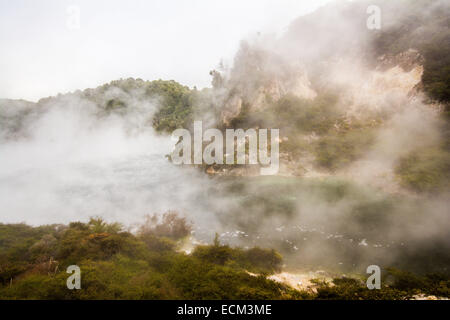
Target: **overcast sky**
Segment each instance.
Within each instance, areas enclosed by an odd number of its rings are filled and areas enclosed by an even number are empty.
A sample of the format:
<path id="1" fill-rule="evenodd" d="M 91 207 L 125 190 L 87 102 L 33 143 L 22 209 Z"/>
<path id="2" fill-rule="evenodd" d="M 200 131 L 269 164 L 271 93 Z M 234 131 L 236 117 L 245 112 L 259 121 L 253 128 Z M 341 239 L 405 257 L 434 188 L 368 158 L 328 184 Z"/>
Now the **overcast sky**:
<path id="1" fill-rule="evenodd" d="M 222 58 L 230 62 L 241 40 L 256 33 L 281 32 L 296 17 L 310 12 L 331 0 L 72 0 L 0 0 L 0 98 L 25 99 L 35 101 L 43 97 L 96 86 L 115 79 L 133 77 L 147 80 L 160 79 L 173 79 L 187 85 L 201 88 L 210 84 L 209 70 L 216 67 Z M 77 20 L 78 8 L 80 14 Z"/>

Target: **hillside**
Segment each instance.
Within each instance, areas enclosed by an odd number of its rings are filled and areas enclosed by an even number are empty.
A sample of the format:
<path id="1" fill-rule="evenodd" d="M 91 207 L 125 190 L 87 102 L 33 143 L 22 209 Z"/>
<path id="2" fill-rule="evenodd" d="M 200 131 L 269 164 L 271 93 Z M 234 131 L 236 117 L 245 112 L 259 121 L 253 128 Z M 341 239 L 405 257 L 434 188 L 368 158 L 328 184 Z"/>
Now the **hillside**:
<path id="1" fill-rule="evenodd" d="M 450 150 L 450 9 L 449 1 L 364 0 L 334 2 L 291 22 L 282 35 L 259 34 L 243 40 L 231 66 L 220 65 L 211 72 L 211 88 L 191 88 L 172 80 L 121 79 L 93 88 L 43 98 L 37 102 L 0 99 L 0 205 L 4 213 L 0 225 L 0 299 L 411 299 L 420 294 L 449 297 L 450 244 L 449 240 Z M 259 165 L 174 165 L 170 159 L 176 143 L 169 135 L 178 127 L 193 131 L 193 121 L 203 121 L 204 129 L 216 128 L 223 132 L 227 129 L 280 128 L 280 171 L 274 176 L 259 176 Z M 69 291 L 65 289 L 66 268 L 73 263 L 84 269 L 83 291 Z M 364 279 L 367 265 L 378 264 L 384 273 L 382 290 L 366 290 Z M 381 7 L 383 21 L 381 30 L 369 30 L 366 26 L 368 4 Z M 307 274 L 308 287 L 288 284 Z"/>
<path id="2" fill-rule="evenodd" d="M 380 290 L 368 291 L 361 280 L 343 277 L 335 278 L 332 283 L 318 279 L 307 289 L 298 291 L 284 284 L 271 280 L 268 276 L 280 270 L 281 256 L 273 250 L 254 248 L 244 250 L 223 245 L 216 239 L 213 245 L 197 246 L 191 254 L 186 254 L 178 250 L 190 227 L 174 213 L 166 213 L 159 225 L 154 223 L 149 218 L 136 235 L 126 231 L 117 223 L 109 224 L 99 219 L 92 219 L 87 223 L 74 222 L 67 225 L 56 225 L 33 228 L 23 224 L 13 225 L 0 225 L 1 234 L 0 239 L 0 299 L 191 299 L 366 299 L 415 299 L 421 294 L 448 298 L 450 281 L 446 276 L 434 274 L 421 277 L 394 269 L 389 270 L 391 281 Z M 64 269 L 76 262 L 83 271 L 82 290 L 66 290 L 67 275 Z M 174 228 L 167 228 L 169 220 L 176 223 Z"/>

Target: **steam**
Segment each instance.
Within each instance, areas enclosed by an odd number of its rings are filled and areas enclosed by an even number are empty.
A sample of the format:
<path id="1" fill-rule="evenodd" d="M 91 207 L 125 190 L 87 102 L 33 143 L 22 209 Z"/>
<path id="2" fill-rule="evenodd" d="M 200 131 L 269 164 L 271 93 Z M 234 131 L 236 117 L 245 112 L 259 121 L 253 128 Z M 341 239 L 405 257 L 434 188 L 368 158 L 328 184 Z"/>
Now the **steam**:
<path id="1" fill-rule="evenodd" d="M 209 179 L 192 169 L 171 165 L 164 156 L 172 151 L 173 143 L 169 137 L 156 134 L 151 126 L 151 119 L 158 106 L 157 101 L 148 100 L 141 92 L 126 93 L 120 89 L 114 87 L 103 94 L 101 102 L 94 103 L 80 94 L 66 95 L 20 109 L 9 103 L 2 108 L 2 119 L 7 118 L 11 128 L 4 129 L 0 138 L 2 142 L 0 146 L 0 204 L 2 208 L 2 222 L 7 223 L 27 222 L 33 224 L 67 223 L 71 221 L 85 221 L 92 216 L 100 216 L 109 221 L 119 221 L 127 225 L 143 221 L 143 216 L 152 213 L 161 213 L 170 209 L 179 210 L 181 214 L 190 213 L 190 219 L 203 226 L 210 222 L 201 215 L 207 214 L 208 200 L 196 201 L 210 183 Z M 113 98 L 120 98 L 128 107 L 110 112 L 101 107 Z"/>
<path id="2" fill-rule="evenodd" d="M 375 260 L 380 264 L 399 263 L 403 256 L 407 269 L 422 264 L 431 269 L 438 266 L 427 265 L 425 256 L 437 252 L 442 255 L 448 247 L 449 214 L 443 209 L 448 201 L 448 188 L 439 194 L 417 196 L 400 187 L 394 169 L 400 159 L 412 151 L 428 147 L 437 147 L 443 144 L 442 127 L 437 106 L 429 104 L 419 90 L 423 69 L 423 56 L 413 47 L 389 56 L 377 56 L 378 48 L 374 45 L 377 34 L 366 28 L 366 8 L 374 1 L 342 2 L 331 4 L 293 22 L 286 33 L 280 37 L 272 35 L 258 35 L 243 42 L 231 68 L 215 71 L 214 80 L 222 122 L 227 126 L 246 108 L 245 112 L 265 111 L 267 127 L 276 116 L 276 111 L 269 109 L 270 103 L 288 94 L 313 101 L 318 93 L 331 92 L 339 95 L 338 108 L 347 122 L 380 120 L 383 124 L 374 130 L 374 142 L 361 157 L 347 168 L 334 173 L 316 173 L 330 177 L 320 182 L 300 183 L 293 178 L 284 178 L 287 186 L 274 179 L 261 184 L 256 181 L 244 183 L 237 190 L 253 200 L 242 199 L 244 208 L 227 218 L 222 218 L 223 223 L 244 230 L 251 230 L 250 234 L 223 234 L 227 237 L 253 238 L 253 244 L 267 243 L 287 250 L 293 260 L 314 265 L 347 260 L 340 263 L 352 267 Z M 410 14 L 419 12 L 422 25 L 415 32 L 415 36 L 431 37 L 438 29 L 431 15 L 439 11 L 448 12 L 450 6 L 444 1 L 431 2 L 426 10 L 407 1 L 376 1 L 383 11 L 383 28 L 391 30 L 398 28 L 399 22 Z M 335 193 L 336 199 L 330 199 L 329 193 Z M 309 159 L 303 154 L 302 164 Z M 294 132 L 284 126 L 285 132 Z M 413 256 L 422 257 L 413 262 Z M 449 261 L 448 255 L 444 254 L 445 261 Z"/>
<path id="3" fill-rule="evenodd" d="M 367 1 L 333 3 L 312 14 L 294 21 L 284 35 L 260 35 L 243 42 L 232 67 L 213 72 L 213 88 L 209 94 L 215 108 L 211 111 L 202 105 L 196 120 L 203 120 L 207 127 L 226 126 L 247 106 L 250 112 L 263 109 L 268 105 L 268 96 L 275 100 L 289 94 L 311 101 L 327 91 L 339 94 L 338 108 L 347 121 L 382 118 L 384 124 L 376 129 L 374 143 L 351 167 L 337 172 L 317 172 L 324 178 L 288 177 L 209 177 L 195 168 L 175 166 L 166 160 L 175 143 L 167 136 L 156 134 L 151 125 L 152 116 L 158 108 L 158 100 L 149 98 L 139 90 L 126 92 L 116 87 L 91 94 L 72 93 L 36 103 L 0 101 L 0 222 L 11 223 L 24 221 L 33 224 L 65 223 L 96 216 L 130 225 L 141 222 L 146 214 L 177 210 L 194 224 L 197 239 L 208 241 L 219 231 L 222 241 L 231 244 L 269 246 L 281 250 L 290 266 L 302 266 L 356 269 L 372 264 L 386 265 L 402 262 L 412 267 L 417 256 L 417 265 L 431 267 L 425 255 L 436 251 L 448 261 L 449 233 L 448 191 L 426 196 L 411 195 L 398 185 L 393 170 L 399 159 L 414 149 L 442 144 L 439 115 L 417 90 L 423 70 L 420 55 L 414 50 L 401 55 L 374 60 L 373 35 L 365 28 Z M 386 28 L 394 28 L 397 12 L 408 12 L 408 2 L 382 1 Z M 108 108 L 108 101 L 118 99 L 126 104 L 126 108 Z M 445 5 L 445 1 L 433 3 L 424 17 Z M 416 32 L 429 33 L 433 26 L 427 25 Z"/>

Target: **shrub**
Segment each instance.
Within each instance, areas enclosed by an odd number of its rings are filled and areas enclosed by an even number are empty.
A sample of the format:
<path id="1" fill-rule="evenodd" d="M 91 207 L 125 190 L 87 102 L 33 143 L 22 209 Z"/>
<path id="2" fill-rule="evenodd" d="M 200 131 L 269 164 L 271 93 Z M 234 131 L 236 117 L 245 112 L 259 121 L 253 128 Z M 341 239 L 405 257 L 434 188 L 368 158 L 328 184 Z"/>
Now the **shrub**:
<path id="1" fill-rule="evenodd" d="M 140 227 L 139 232 L 141 236 L 149 234 L 159 237 L 165 237 L 176 240 L 183 238 L 189 235 L 192 229 L 192 227 L 187 223 L 186 218 L 180 217 L 176 211 L 169 211 L 164 213 L 161 218 L 155 214 L 147 216 L 144 224 Z"/>
<path id="2" fill-rule="evenodd" d="M 401 184 L 407 188 L 419 192 L 433 192 L 441 190 L 450 186 L 450 152 L 446 151 L 446 150 L 434 147 L 414 151 L 399 161 L 396 167 L 396 172 Z"/>

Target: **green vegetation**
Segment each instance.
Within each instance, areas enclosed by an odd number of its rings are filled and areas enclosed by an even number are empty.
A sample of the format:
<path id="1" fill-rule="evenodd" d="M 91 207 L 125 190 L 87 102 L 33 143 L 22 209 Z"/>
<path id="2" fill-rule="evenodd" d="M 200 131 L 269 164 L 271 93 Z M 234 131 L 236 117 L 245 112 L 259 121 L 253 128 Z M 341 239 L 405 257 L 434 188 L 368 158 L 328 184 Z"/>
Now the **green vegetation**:
<path id="1" fill-rule="evenodd" d="M 135 101 L 130 97 L 139 97 L 148 101 L 153 101 L 158 108 L 152 119 L 152 124 L 156 131 L 169 133 L 178 128 L 182 127 L 187 128 L 191 124 L 195 105 L 203 103 L 201 93 L 194 89 L 184 86 L 173 80 L 168 81 L 162 80 L 146 81 L 139 79 L 128 78 L 114 81 L 94 89 L 87 89 L 82 92 L 83 97 L 87 98 L 108 112 L 123 112 L 128 106 L 129 101 Z M 115 93 L 112 99 L 106 93 L 112 89 Z M 44 103 L 47 99 L 42 99 L 39 103 Z M 117 93 L 117 88 L 123 91 Z"/>
<path id="2" fill-rule="evenodd" d="M 362 157 L 374 141 L 374 131 L 370 128 L 365 128 L 363 129 L 353 130 L 345 132 L 341 132 L 334 135 L 330 135 L 322 137 L 315 143 L 313 151 L 315 155 L 315 163 L 320 167 L 331 170 L 335 170 L 347 166 L 352 162 Z"/>
<path id="3" fill-rule="evenodd" d="M 329 95 L 322 95 L 312 100 L 303 99 L 293 96 L 288 95 L 277 101 L 272 111 L 275 115 L 275 125 L 280 128 L 287 127 L 291 128 L 298 132 L 309 133 L 314 132 L 318 134 L 323 134 L 328 132 L 332 129 L 336 122 L 342 118 L 343 114 L 336 108 L 337 98 L 335 95 L 327 94 Z"/>
<path id="4" fill-rule="evenodd" d="M 238 128 L 253 128 L 257 126 L 269 128 L 280 128 L 287 131 L 283 134 L 292 133 L 308 133 L 315 132 L 318 134 L 327 133 L 343 115 L 336 107 L 337 99 L 337 95 L 325 94 L 319 96 L 313 100 L 304 99 L 290 94 L 287 94 L 277 101 L 269 103 L 263 108 L 259 110 L 250 110 L 250 106 L 244 102 L 240 114 L 232 120 L 231 127 Z"/>
<path id="5" fill-rule="evenodd" d="M 282 259 L 281 255 L 274 250 L 263 249 L 256 247 L 247 250 L 243 250 L 239 248 L 232 248 L 226 245 L 220 245 L 217 234 L 213 246 L 197 246 L 193 252 L 193 256 L 208 263 L 223 265 L 233 266 L 257 273 L 270 274 L 280 270 Z"/>
<path id="6" fill-rule="evenodd" d="M 433 192 L 444 189 L 448 189 L 450 185 L 450 152 L 439 148 L 435 147 L 415 151 L 400 160 L 396 168 L 396 171 L 402 185 L 412 190 L 419 192 Z"/>
<path id="7" fill-rule="evenodd" d="M 386 274 L 382 280 L 382 285 L 380 290 L 368 290 L 365 282 L 357 279 L 344 277 L 332 280 L 333 286 L 328 283 L 317 281 L 318 285 L 316 299 L 334 300 L 401 300 L 413 298 L 413 296 L 421 294 L 434 295 L 438 297 L 448 297 L 450 294 L 450 279 L 444 275 L 436 274 L 430 274 L 423 276 L 415 275 L 409 272 L 402 271 L 392 268 L 388 268 Z"/>
<path id="8" fill-rule="evenodd" d="M 305 152 L 313 154 L 315 158 L 315 165 L 320 168 L 331 170 L 342 168 L 361 157 L 370 147 L 374 141 L 374 128 L 380 124 L 380 115 L 375 115 L 370 119 L 352 119 L 351 123 L 347 121 L 343 113 L 337 106 L 338 99 L 336 95 L 327 93 L 320 95 L 313 100 L 303 99 L 289 94 L 284 96 L 276 102 L 272 102 L 263 109 L 250 111 L 250 107 L 244 103 L 240 114 L 232 120 L 230 126 L 236 128 L 253 128 L 257 127 L 270 128 L 280 128 L 282 137 L 287 136 L 288 140 L 281 143 L 279 152 L 288 154 L 293 161 L 303 156 Z M 311 135 L 315 136 L 309 139 Z"/>
<path id="9" fill-rule="evenodd" d="M 175 228 L 167 228 L 150 217 L 135 235 L 124 230 L 120 224 L 106 222 L 100 219 L 92 219 L 87 223 L 75 222 L 68 225 L 54 225 L 33 228 L 25 225 L 0 225 L 1 234 L 0 269 L 0 299 L 404 299 L 420 293 L 448 297 L 450 293 L 450 279 L 444 275 L 436 274 L 420 276 L 390 268 L 381 290 L 368 290 L 363 281 L 347 278 L 333 279 L 334 286 L 316 279 L 317 292 L 301 292 L 268 279 L 267 275 L 280 270 L 281 256 L 273 250 L 254 248 L 247 250 L 221 245 L 217 236 L 213 244 L 199 246 L 189 255 L 176 250 L 178 244 L 186 234 L 183 230 L 189 230 L 189 225 L 172 211 L 164 215 L 162 221 L 172 221 Z M 81 268 L 82 290 L 69 290 L 66 286 L 68 275 L 65 271 L 67 266 L 76 264 Z"/>
<path id="10" fill-rule="evenodd" d="M 433 99 L 442 102 L 447 103 L 447 108 L 450 101 L 450 32 L 448 26 L 449 7 L 447 3 L 441 2 L 438 6 L 434 0 L 427 0 L 409 1 L 406 5 L 404 0 L 392 4 L 392 8 L 390 8 L 392 1 L 379 1 L 381 7 L 392 12 L 390 19 L 395 19 L 395 23 L 393 27 L 383 28 L 376 34 L 373 40 L 373 45 L 377 56 L 384 54 L 391 54 L 395 55 L 405 51 L 411 48 L 419 50 L 419 51 L 425 59 L 422 81 L 423 87 L 426 93 Z"/>
<path id="11" fill-rule="evenodd" d="M 374 259 L 381 265 L 391 266 L 419 273 L 434 272 L 445 272 L 450 262 L 448 239 L 445 233 L 429 233 L 427 228 L 417 233 L 410 231 L 430 223 L 437 224 L 444 210 L 445 198 L 436 193 L 433 201 L 423 201 L 423 197 L 411 197 L 407 195 L 391 194 L 370 186 L 341 179 L 331 178 L 305 178 L 274 176 L 270 177 L 222 178 L 227 183 L 225 192 L 234 205 L 227 208 L 217 215 L 223 225 L 229 230 L 242 230 L 248 235 L 239 239 L 240 246 L 256 243 L 262 247 L 275 248 L 283 255 L 284 263 L 290 268 L 297 266 L 314 267 L 318 265 L 332 269 L 342 262 L 344 267 L 340 271 L 344 273 L 353 272 L 359 273 L 361 265 L 370 265 Z M 364 238 L 368 245 L 360 244 Z"/>
<path id="12" fill-rule="evenodd" d="M 165 81 L 160 80 L 154 81 L 146 88 L 146 93 L 151 96 L 158 96 L 161 101 L 161 107 L 154 117 L 153 123 L 154 128 L 158 131 L 172 132 L 174 130 L 178 128 L 187 128 L 192 121 L 191 117 L 194 98 L 193 94 L 189 88 L 181 85 L 174 81 Z"/>
<path id="13" fill-rule="evenodd" d="M 331 179 L 307 180 L 278 177 L 258 178 L 230 183 L 227 195 L 235 200 L 218 219 L 224 225 L 243 230 L 258 238 L 258 245 L 279 250 L 256 247 L 245 249 L 220 243 L 217 235 L 212 245 L 198 245 L 188 255 L 179 249 L 190 236 L 192 226 L 175 212 L 150 216 L 135 232 L 127 231 L 122 225 L 95 218 L 86 223 L 74 222 L 69 224 L 33 227 L 22 224 L 0 224 L 0 299 L 405 299 L 421 293 L 450 297 L 450 279 L 447 274 L 423 274 L 424 270 L 447 270 L 449 263 L 448 234 L 427 233 L 426 219 L 434 213 L 427 206 L 440 206 L 440 202 L 425 204 L 424 198 L 414 199 L 378 193 L 365 186 Z M 446 107 L 443 117 L 447 120 L 442 131 L 445 144 L 415 150 L 397 161 L 395 171 L 402 186 L 417 192 L 435 194 L 450 187 L 450 37 L 447 6 L 424 10 L 433 3 L 429 0 L 419 0 L 401 6 L 402 12 L 383 10 L 399 21 L 371 34 L 371 44 L 375 50 L 366 56 L 374 66 L 383 54 L 387 63 L 399 64 L 406 69 L 414 64 L 409 61 L 395 61 L 397 55 L 412 48 L 420 51 L 424 65 L 421 87 L 433 101 L 441 102 Z M 374 143 L 376 131 L 387 115 L 366 113 L 361 119 L 351 119 L 339 105 L 339 92 L 326 92 L 317 85 L 318 96 L 310 101 L 288 93 L 275 102 L 269 94 L 258 109 L 251 108 L 253 101 L 244 101 L 239 115 L 231 120 L 230 128 L 281 128 L 281 140 L 280 153 L 295 161 L 306 155 L 312 155 L 315 167 L 333 172 L 346 167 L 363 156 Z M 178 128 L 190 128 L 193 120 L 212 115 L 218 121 L 218 110 L 212 108 L 215 90 L 223 87 L 224 78 L 213 72 L 213 89 L 199 91 L 173 81 L 130 79 L 114 81 L 98 88 L 82 91 L 81 96 L 99 105 L 100 115 L 125 112 L 130 97 L 138 96 L 154 102 L 158 107 L 154 115 L 148 115 L 148 121 L 159 133 L 169 133 Z M 363 280 L 345 277 L 334 279 L 332 284 L 316 280 L 317 292 L 300 292 L 268 279 L 268 275 L 281 271 L 282 259 L 305 265 L 340 264 L 355 266 L 376 259 L 420 274 L 392 269 L 387 270 L 381 290 L 368 290 Z M 74 264 L 80 266 L 82 273 L 82 290 L 67 290 L 65 268 Z M 248 69 L 249 82 L 257 88 L 264 85 L 267 75 L 258 68 L 259 62 Z M 106 93 L 117 88 L 122 91 L 110 98 Z M 21 128 L 22 122 L 17 122 L 10 131 L 15 132 Z M 3 123 L 9 126 L 14 114 Z M 417 237 L 410 237 L 410 232 L 417 232 Z M 392 1 L 379 1 L 381 6 Z M 50 100 L 42 99 L 40 105 Z"/>
<path id="14" fill-rule="evenodd" d="M 430 43 L 424 49 L 424 55 L 425 59 L 424 72 L 422 79 L 425 91 L 433 98 L 439 101 L 447 103 L 447 113 L 448 111 L 448 105 L 450 102 L 450 30 L 445 33 L 438 35 L 431 39 Z"/>
<path id="15" fill-rule="evenodd" d="M 213 246 L 199 246 L 191 256 L 176 250 L 178 244 L 190 231 L 190 226 L 173 212 L 167 212 L 160 221 L 153 216 L 149 218 L 136 234 L 124 231 L 121 225 L 115 223 L 110 224 L 100 219 L 91 219 L 88 223 L 74 222 L 67 226 L 57 225 L 33 228 L 25 225 L 0 225 L 1 234 L 0 269 L 0 299 L 275 299 L 299 297 L 299 293 L 282 285 L 269 280 L 264 275 L 254 276 L 248 274 L 247 269 L 267 274 L 279 269 L 282 257 L 274 251 L 257 248 L 246 250 L 224 246 L 216 241 Z M 68 290 L 66 286 L 67 274 L 64 269 L 73 264 L 78 265 L 82 271 L 82 290 Z"/>

